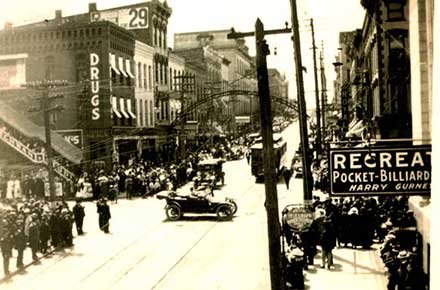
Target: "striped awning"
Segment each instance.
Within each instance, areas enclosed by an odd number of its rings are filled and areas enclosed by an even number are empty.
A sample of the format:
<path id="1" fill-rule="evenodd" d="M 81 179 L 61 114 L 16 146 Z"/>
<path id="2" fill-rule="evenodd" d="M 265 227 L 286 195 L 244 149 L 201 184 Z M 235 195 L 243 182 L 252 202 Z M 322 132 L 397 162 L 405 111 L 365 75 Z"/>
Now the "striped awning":
<path id="1" fill-rule="evenodd" d="M 132 112 L 131 99 L 127 99 L 127 111 L 130 116 L 134 119 L 136 119 L 136 115 Z"/>
<path id="2" fill-rule="evenodd" d="M 130 117 L 130 116 L 125 110 L 125 98 L 120 98 L 119 102 L 120 106 L 120 111 L 125 118 L 129 119 Z"/>
<path id="3" fill-rule="evenodd" d="M 109 53 L 109 62 L 112 69 L 115 73 L 119 75 L 121 74 L 117 68 L 116 65 L 116 56 L 113 54 Z"/>
<path id="4" fill-rule="evenodd" d="M 130 77 L 134 79 L 136 77 L 132 74 L 131 69 L 131 63 L 130 59 L 125 59 L 125 69 L 127 73 Z"/>
<path id="5" fill-rule="evenodd" d="M 124 69 L 124 59 L 122 57 L 118 57 L 118 67 L 121 73 L 126 77 L 128 77 L 128 75 L 126 71 Z"/>
<path id="6" fill-rule="evenodd" d="M 120 112 L 118 110 L 118 104 L 117 97 L 113 96 L 112 97 L 112 102 L 111 100 L 112 106 L 112 111 L 118 118 L 122 118 L 122 116 Z"/>

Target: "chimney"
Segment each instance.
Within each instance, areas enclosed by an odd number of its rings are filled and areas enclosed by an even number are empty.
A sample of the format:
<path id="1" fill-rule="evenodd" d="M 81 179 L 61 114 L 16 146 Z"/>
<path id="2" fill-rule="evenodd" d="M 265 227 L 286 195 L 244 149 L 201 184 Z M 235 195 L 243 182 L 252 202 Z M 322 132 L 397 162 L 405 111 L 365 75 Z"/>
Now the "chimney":
<path id="1" fill-rule="evenodd" d="M 89 12 L 95 12 L 97 11 L 97 7 L 96 3 L 89 3 Z"/>
<path id="2" fill-rule="evenodd" d="M 55 10 L 55 19 L 58 20 L 62 19 L 62 10 Z"/>
<path id="3" fill-rule="evenodd" d="M 5 22 L 4 25 L 4 29 L 12 29 L 13 25 L 12 22 Z"/>

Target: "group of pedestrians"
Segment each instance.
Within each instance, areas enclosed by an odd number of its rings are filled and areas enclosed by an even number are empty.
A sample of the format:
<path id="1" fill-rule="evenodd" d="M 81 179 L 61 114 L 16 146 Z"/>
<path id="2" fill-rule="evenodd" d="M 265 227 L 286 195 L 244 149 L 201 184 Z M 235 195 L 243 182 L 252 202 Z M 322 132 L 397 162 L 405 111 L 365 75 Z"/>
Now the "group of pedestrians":
<path id="1" fill-rule="evenodd" d="M 408 199 L 403 197 L 366 197 L 333 199 L 329 197 L 322 201 L 317 196 L 310 209 L 313 213 L 314 220 L 300 231 L 283 225 L 283 236 L 286 237 L 285 256 L 287 267 L 287 281 L 297 289 L 304 289 L 303 270 L 314 264 L 314 259 L 318 252 L 318 246 L 321 250 L 321 268 L 333 269 L 334 265 L 333 249 L 337 247 L 348 247 L 354 249 L 362 248 L 367 249 L 371 247 L 373 243 L 383 243 L 380 252 L 389 273 L 389 281 L 388 290 L 395 290 L 396 285 L 412 285 L 421 274 L 420 235 L 416 230 L 416 222 L 412 212 L 408 208 Z M 419 288 L 406 288 L 399 286 L 398 290 L 405 289 L 421 289 Z"/>
<path id="2" fill-rule="evenodd" d="M 55 207 L 51 207 L 49 203 L 41 200 L 35 200 L 31 199 L 20 204 L 13 203 L 8 207 L 1 210 L 0 217 L 0 243 L 3 260 L 3 269 L 5 276 L 9 276 L 10 272 L 9 262 L 13 254 L 14 248 L 17 252 L 16 266 L 19 271 L 24 268 L 23 260 L 25 251 L 28 246 L 31 250 L 32 260 L 37 263 L 40 254 L 46 254 L 52 249 L 59 249 L 73 246 L 72 224 L 74 220 L 74 216 L 67 203 L 57 203 Z"/>

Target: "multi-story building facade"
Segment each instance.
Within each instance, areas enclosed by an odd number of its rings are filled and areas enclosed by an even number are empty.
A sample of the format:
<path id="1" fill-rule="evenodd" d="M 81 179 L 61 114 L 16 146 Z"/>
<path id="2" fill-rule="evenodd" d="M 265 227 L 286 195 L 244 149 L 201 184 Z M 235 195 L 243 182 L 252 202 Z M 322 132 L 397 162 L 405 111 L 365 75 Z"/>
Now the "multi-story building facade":
<path id="1" fill-rule="evenodd" d="M 407 4 L 409 7 L 409 47 L 411 63 L 410 67 L 411 77 L 411 99 L 412 127 L 413 145 L 425 144 L 434 145 L 433 150 L 438 150 L 438 144 L 434 144 L 431 140 L 433 137 L 432 125 L 433 127 L 433 85 L 434 79 L 433 75 L 434 53 L 434 48 L 433 44 L 434 36 L 434 0 L 429 0 L 423 1 L 409 0 Z M 431 228 L 436 229 L 431 224 L 434 217 L 434 210 L 438 205 L 438 199 L 429 199 L 418 196 L 414 196 L 409 199 L 410 207 L 414 212 L 417 222 L 417 228 L 423 238 L 423 269 L 428 281 L 430 280 L 431 244 L 432 246 L 434 238 L 431 232 Z M 434 170 L 435 162 L 432 162 L 433 170 L 432 182 L 435 183 Z M 432 186 L 432 192 L 435 196 L 434 186 Z"/>
<path id="2" fill-rule="evenodd" d="M 9 59 L 11 55 L 19 56 L 15 63 L 20 64 L 15 74 L 25 81 L 60 79 L 69 81 L 71 86 L 63 91 L 66 97 L 57 102 L 70 109 L 52 118 L 58 121 L 52 125 L 55 130 L 65 130 L 69 129 L 82 130 L 84 155 L 85 160 L 100 160 L 109 165 L 113 161 L 123 161 L 141 152 L 143 148 L 152 148 L 165 153 L 162 145 L 171 143 L 168 139 L 170 135 L 169 121 L 165 124 L 157 123 L 155 114 L 159 108 L 158 101 L 164 103 L 163 107 L 170 108 L 170 89 L 168 61 L 169 51 L 167 47 L 167 23 L 172 11 L 165 2 L 153 1 L 98 11 L 96 4 L 90 3 L 88 13 L 65 17 L 58 10 L 54 19 L 17 27 L 8 26 L 0 32 L 0 55 L 5 59 Z M 20 99 L 18 108 L 22 107 L 23 99 L 15 98 Z M 16 89 L 17 81 L 10 82 Z"/>
<path id="3" fill-rule="evenodd" d="M 274 97 L 282 99 L 287 102 L 288 100 L 288 82 L 286 79 L 285 75 L 280 73 L 276 68 L 269 68 L 268 71 L 269 83 L 269 87 L 270 95 Z M 285 111 L 287 113 L 285 106 L 279 103 L 274 102 L 272 106 L 273 111 L 276 116 L 283 116 Z"/>
<path id="4" fill-rule="evenodd" d="M 183 57 L 186 61 L 186 72 L 195 77 L 194 81 L 196 86 L 195 90 L 188 102 L 189 105 L 195 105 L 200 104 L 199 108 L 193 110 L 191 114 L 198 121 L 200 125 L 199 129 L 208 133 L 222 133 L 223 129 L 220 124 L 226 119 L 227 113 L 227 105 L 225 101 L 225 97 L 215 98 L 214 96 L 222 92 L 227 82 L 222 76 L 227 75 L 229 61 L 208 45 L 202 47 L 175 50 L 175 53 Z M 208 98 L 210 100 L 205 102 Z"/>
<path id="5" fill-rule="evenodd" d="M 337 95 L 336 102 L 340 101 L 344 83 L 348 83 L 350 94 L 350 102 L 362 104 L 365 110 L 367 120 L 372 138 L 379 142 L 385 139 L 399 139 L 398 145 L 431 145 L 432 132 L 433 70 L 433 54 L 434 0 L 402 0 L 366 1 L 360 1 L 366 11 L 362 29 L 346 33 L 341 33 L 341 50 L 336 60 L 338 64 L 335 91 Z M 430 270 L 430 257 L 432 237 L 430 232 L 431 224 L 431 210 L 432 206 L 430 198 L 415 195 L 409 198 L 409 207 L 413 211 L 417 226 L 417 231 L 422 239 L 418 245 L 422 247 L 423 257 L 423 270 L 429 280 Z M 420 281 L 421 286 L 427 281 Z M 346 37 L 352 33 L 352 38 Z M 346 74 L 344 80 L 344 70 Z"/>
<path id="6" fill-rule="evenodd" d="M 175 50 L 184 50 L 202 47 L 208 45 L 222 55 L 230 62 L 229 66 L 228 89 L 233 90 L 256 91 L 257 87 L 257 83 L 254 77 L 255 73 L 255 61 L 249 54 L 248 48 L 245 44 L 244 39 L 227 39 L 227 34 L 231 31 L 227 30 L 219 30 L 215 31 L 210 31 L 183 33 L 175 34 L 174 39 Z M 230 96 L 227 101 L 229 114 L 232 118 L 232 122 L 229 127 L 229 131 L 234 132 L 237 125 L 235 121 L 237 117 L 254 115 L 252 113 L 256 111 L 257 105 L 257 97 L 253 96 L 236 94 Z M 246 119 L 251 123 L 250 117 Z M 245 118 L 238 118 L 240 120 Z"/>

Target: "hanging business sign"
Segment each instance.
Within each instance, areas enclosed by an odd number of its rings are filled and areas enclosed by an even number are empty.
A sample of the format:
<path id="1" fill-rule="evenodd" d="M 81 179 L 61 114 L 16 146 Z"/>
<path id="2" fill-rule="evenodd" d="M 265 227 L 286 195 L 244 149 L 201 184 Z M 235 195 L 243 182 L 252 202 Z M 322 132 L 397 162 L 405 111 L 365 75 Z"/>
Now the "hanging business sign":
<path id="1" fill-rule="evenodd" d="M 102 11 L 97 11 L 90 13 L 90 22 L 103 21 L 107 21 L 115 23 L 117 25 L 129 30 L 132 29 L 144 29 L 148 28 L 149 24 L 149 12 L 147 4 L 143 3 L 135 7 L 119 8 Z"/>
<path id="2" fill-rule="evenodd" d="M 68 142 L 75 146 L 79 149 L 82 149 L 83 145 L 83 131 L 80 129 L 73 129 L 71 130 L 57 130 L 56 132 L 60 135 Z"/>
<path id="3" fill-rule="evenodd" d="M 330 194 L 335 196 L 354 195 L 382 195 L 386 194 L 397 195 L 430 195 L 431 189 L 431 145 L 419 146 L 397 148 L 331 148 L 329 154 L 329 166 Z"/>

